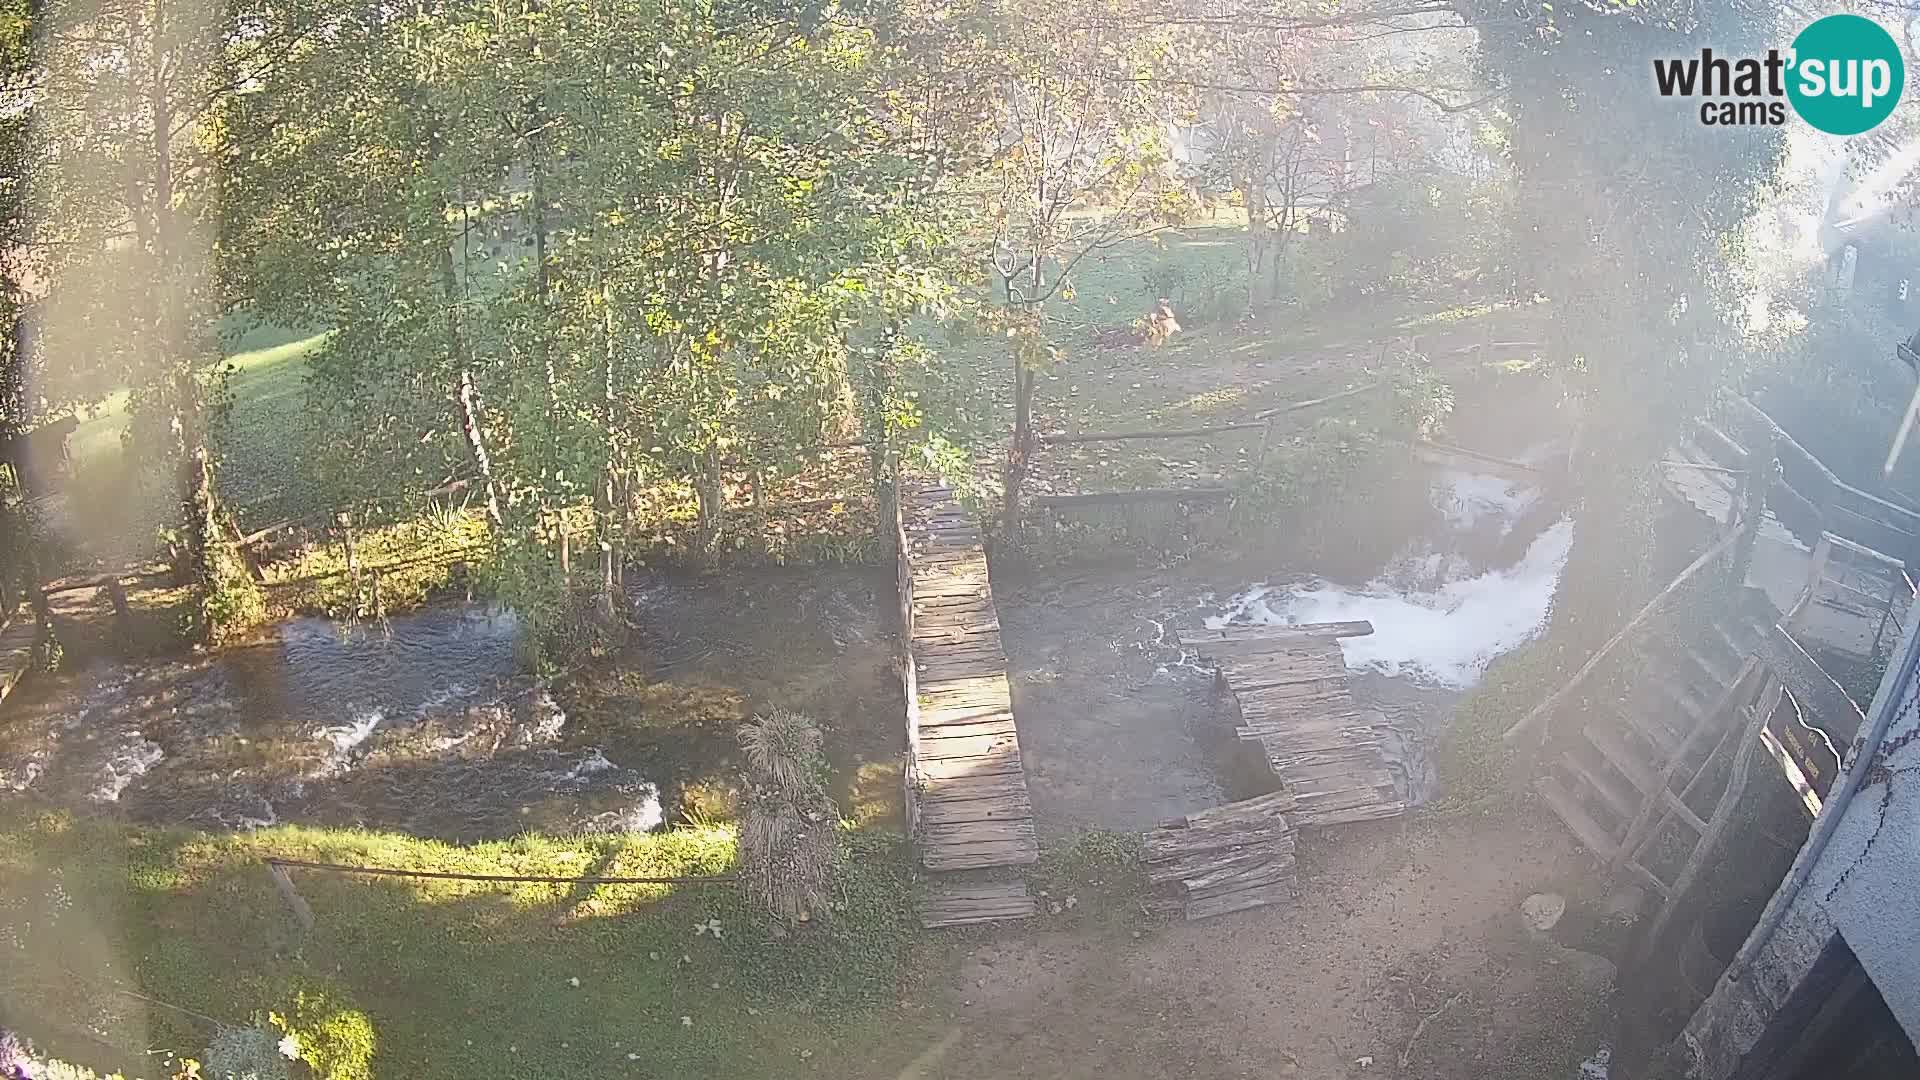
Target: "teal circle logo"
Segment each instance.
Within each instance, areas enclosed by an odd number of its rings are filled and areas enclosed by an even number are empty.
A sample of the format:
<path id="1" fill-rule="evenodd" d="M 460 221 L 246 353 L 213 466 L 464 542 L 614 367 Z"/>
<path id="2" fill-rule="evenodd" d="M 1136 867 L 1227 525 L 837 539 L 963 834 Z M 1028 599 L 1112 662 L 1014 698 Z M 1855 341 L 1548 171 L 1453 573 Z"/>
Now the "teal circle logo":
<path id="1" fill-rule="evenodd" d="M 1787 95 L 1796 112 L 1815 128 L 1832 135 L 1855 135 L 1873 129 L 1890 115 L 1904 89 L 1904 64 L 1899 46 L 1887 30 L 1874 21 L 1858 15 L 1838 14 L 1821 18 L 1803 29 L 1793 42 L 1789 68 Z"/>

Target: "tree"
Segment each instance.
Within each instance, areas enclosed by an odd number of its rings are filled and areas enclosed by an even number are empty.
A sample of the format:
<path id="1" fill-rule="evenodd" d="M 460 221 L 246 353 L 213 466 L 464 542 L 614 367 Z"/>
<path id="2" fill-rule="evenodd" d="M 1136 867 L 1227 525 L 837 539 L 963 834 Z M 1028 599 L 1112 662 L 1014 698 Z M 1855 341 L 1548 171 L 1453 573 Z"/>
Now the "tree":
<path id="1" fill-rule="evenodd" d="M 991 269 L 999 322 L 1010 344 L 1014 423 L 1005 469 L 1003 521 L 1013 528 L 1033 447 L 1032 398 L 1038 376 L 1057 352 L 1049 338 L 1045 308 L 1051 297 L 1072 295 L 1074 273 L 1084 258 L 1162 228 L 1187 212 L 1191 201 L 1172 164 L 1170 125 L 1182 108 L 1180 93 L 1161 79 L 1178 60 L 1168 39 L 1114 26 L 1085 26 L 1077 9 L 1040 7 L 1005 11 L 1007 48 L 995 73 L 989 164 L 972 184 L 977 216 L 989 229 L 990 249 L 983 254 Z"/>
<path id="2" fill-rule="evenodd" d="M 67 359 L 61 392 L 84 401 L 125 389 L 133 415 L 129 436 L 147 460 L 171 471 L 184 522 L 184 567 L 198 594 L 196 627 L 203 637 L 218 633 L 220 591 L 238 582 L 222 559 L 221 522 L 209 445 L 209 380 L 222 301 L 216 290 L 211 251 L 218 220 L 219 171 L 231 150 L 221 118 L 224 105 L 253 88 L 316 29 L 297 0 L 253 0 L 229 6 L 164 4 L 163 0 L 54 0 L 37 11 L 41 60 L 34 104 L 35 170 L 30 177 L 28 245 L 37 268 L 49 277 L 42 347 Z"/>
<path id="3" fill-rule="evenodd" d="M 450 4 L 404 18 L 385 11 L 342 10 L 324 41 L 290 58 L 272 84 L 230 110 L 241 147 L 227 185 L 229 278 L 263 319 L 338 329 L 312 360 L 316 416 L 343 449 L 319 462 L 341 491 L 392 500 L 463 474 L 478 485 L 496 527 L 496 567 L 536 624 L 572 619 L 570 545 L 580 535 L 601 554 L 595 595 L 602 617 L 613 615 L 621 555 L 636 502 L 650 494 L 693 492 L 702 552 L 717 553 L 726 538 L 729 489 L 746 470 L 777 475 L 802 468 L 821 444 L 854 423 L 862 401 L 885 413 L 890 393 L 855 394 L 856 370 L 870 355 L 897 366 L 902 315 L 941 293 L 944 238 L 927 192 L 928 156 L 897 94 L 900 44 L 861 12 L 778 5 L 748 10 L 665 8 L 648 0 L 544 0 L 515 6 Z"/>
<path id="4" fill-rule="evenodd" d="M 1775 129 L 1729 130 L 1710 137 L 1667 101 L 1645 92 L 1644 80 L 1652 57 L 1684 54 L 1706 43 L 1734 55 L 1776 40 L 1777 11 L 1744 0 L 1702 5 L 1656 3 L 1622 8 L 1489 5 L 1475 10 L 1488 77 L 1504 86 L 1509 145 L 1517 182 L 1516 227 L 1523 285 L 1554 300 L 1553 356 L 1582 414 L 1574 472 L 1581 501 L 1574 545 L 1554 615 L 1554 629 L 1579 646 L 1596 644 L 1645 596 L 1655 463 L 1676 437 L 1684 420 L 1702 410 L 1743 360 L 1738 334 L 1745 228 L 1778 169 L 1784 140 Z"/>

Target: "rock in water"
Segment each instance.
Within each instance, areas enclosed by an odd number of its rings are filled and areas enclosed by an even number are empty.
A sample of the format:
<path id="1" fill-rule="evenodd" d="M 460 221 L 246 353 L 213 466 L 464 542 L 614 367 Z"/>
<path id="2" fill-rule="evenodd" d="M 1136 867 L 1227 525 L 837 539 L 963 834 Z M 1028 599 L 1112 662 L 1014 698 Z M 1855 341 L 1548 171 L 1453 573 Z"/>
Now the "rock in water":
<path id="1" fill-rule="evenodd" d="M 1526 925 L 1533 931 L 1544 933 L 1552 929 L 1560 920 L 1566 911 L 1567 903 L 1565 897 L 1556 893 L 1536 893 L 1527 897 L 1520 907 Z"/>

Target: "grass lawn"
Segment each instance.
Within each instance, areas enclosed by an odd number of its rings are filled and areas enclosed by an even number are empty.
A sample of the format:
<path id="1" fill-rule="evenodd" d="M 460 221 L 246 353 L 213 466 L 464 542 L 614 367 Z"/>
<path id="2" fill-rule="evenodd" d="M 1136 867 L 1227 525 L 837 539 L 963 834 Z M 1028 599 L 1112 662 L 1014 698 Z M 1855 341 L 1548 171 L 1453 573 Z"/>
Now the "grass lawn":
<path id="1" fill-rule="evenodd" d="M 234 835 L 146 829 L 100 819 L 45 815 L 0 817 L 0 944 L 9 1023 L 63 1059 L 152 1076 L 154 1047 L 197 1057 L 219 1024 L 243 1025 L 269 1009 L 287 1013 L 304 993 L 313 1022 L 372 1033 L 378 1077 L 727 1077 L 843 1075 L 849 1064 L 875 1063 L 890 1077 L 924 1045 L 913 1018 L 897 1008 L 926 940 L 917 929 L 904 846 L 887 834 L 848 834 L 856 854 L 834 912 L 780 941 L 756 930 L 734 886 L 549 886 L 341 876 L 291 871 L 316 920 L 304 938 L 259 860 L 265 854 L 363 865 L 546 875 L 708 875 L 733 866 L 734 834 L 720 827 L 641 835 L 524 839 L 462 848 L 398 835 L 281 827 Z M 720 935 L 696 930 L 718 919 Z"/>

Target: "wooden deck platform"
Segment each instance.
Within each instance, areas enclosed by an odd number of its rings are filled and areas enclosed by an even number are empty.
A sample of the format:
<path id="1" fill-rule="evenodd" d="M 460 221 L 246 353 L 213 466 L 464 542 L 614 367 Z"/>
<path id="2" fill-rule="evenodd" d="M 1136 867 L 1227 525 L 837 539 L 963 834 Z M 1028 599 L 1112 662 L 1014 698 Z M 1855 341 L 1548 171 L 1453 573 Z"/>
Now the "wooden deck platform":
<path id="1" fill-rule="evenodd" d="M 945 487 L 929 486 L 902 490 L 899 583 L 907 651 L 901 674 L 907 706 L 909 752 L 905 778 L 908 825 L 924 867 L 935 872 L 1033 864 L 1038 859 L 1038 844 L 1013 716 L 1007 668 L 978 525 Z"/>
<path id="2" fill-rule="evenodd" d="M 1393 817 L 1406 811 L 1398 796 L 1382 750 L 1386 721 L 1379 713 L 1359 708 L 1351 693 L 1339 638 L 1371 634 L 1372 626 L 1364 621 L 1279 627 L 1239 626 L 1181 632 L 1180 640 L 1216 664 L 1220 686 L 1233 695 L 1240 709 L 1240 739 L 1256 749 L 1294 805 L 1288 816 L 1294 826 L 1305 828 Z"/>
<path id="3" fill-rule="evenodd" d="M 1194 920 L 1265 905 L 1292 901 L 1296 890 L 1294 835 L 1285 815 L 1293 808 L 1292 796 L 1284 791 L 1197 812 L 1147 833 L 1142 852 L 1148 879 L 1161 893 L 1157 905 Z"/>

